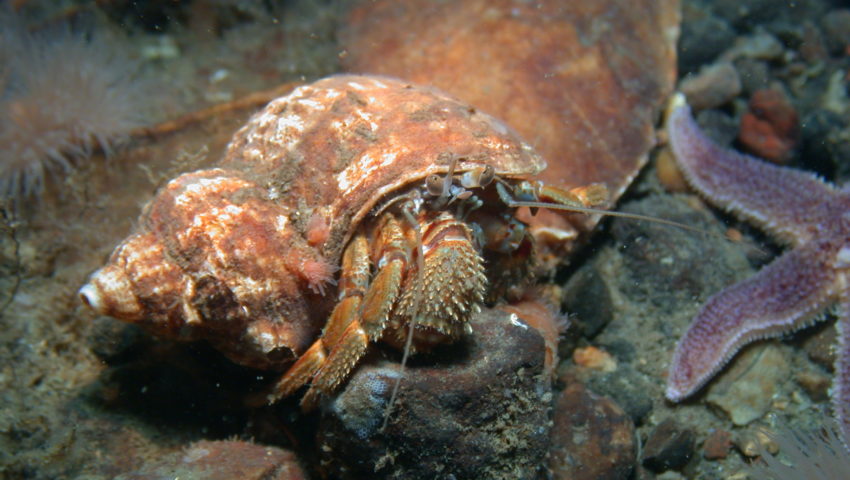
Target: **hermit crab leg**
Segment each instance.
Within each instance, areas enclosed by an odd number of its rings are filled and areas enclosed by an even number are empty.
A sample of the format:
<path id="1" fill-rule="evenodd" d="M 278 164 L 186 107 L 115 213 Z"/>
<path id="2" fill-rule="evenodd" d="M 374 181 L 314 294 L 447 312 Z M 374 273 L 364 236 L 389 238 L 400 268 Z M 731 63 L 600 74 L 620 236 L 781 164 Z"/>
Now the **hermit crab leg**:
<path id="1" fill-rule="evenodd" d="M 282 398 L 289 396 L 312 379 L 327 360 L 327 353 L 330 348 L 339 343 L 347 327 L 358 314 L 363 298 L 368 286 L 370 270 L 368 243 L 364 235 L 358 234 L 353 238 L 343 254 L 340 284 L 339 302 L 334 309 L 322 334 L 281 378 L 275 386 L 272 393 L 268 398 L 269 403 L 273 403 Z"/>
<path id="2" fill-rule="evenodd" d="M 381 255 L 376 265 L 378 270 L 365 294 L 359 315 L 353 318 L 332 348 L 329 354 L 313 379 L 312 385 L 303 398 L 301 404 L 303 409 L 310 410 L 316 405 L 319 393 L 331 393 L 343 381 L 366 351 L 369 344 L 377 341 L 381 336 L 386 326 L 390 312 L 400 292 L 404 273 L 411 259 L 406 239 L 398 222 L 392 215 L 386 214 L 383 218 L 376 241 Z"/>

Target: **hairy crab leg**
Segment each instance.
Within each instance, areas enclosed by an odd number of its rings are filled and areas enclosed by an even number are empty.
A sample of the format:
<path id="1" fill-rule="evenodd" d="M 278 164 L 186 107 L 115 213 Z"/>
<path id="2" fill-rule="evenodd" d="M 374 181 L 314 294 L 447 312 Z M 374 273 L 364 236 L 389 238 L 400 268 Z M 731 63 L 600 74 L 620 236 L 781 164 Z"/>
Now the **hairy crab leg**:
<path id="1" fill-rule="evenodd" d="M 310 388 L 303 398 L 301 404 L 303 409 L 310 410 L 316 405 L 320 393 L 331 393 L 349 374 L 352 369 L 366 351 L 369 343 L 377 341 L 384 331 L 392 308 L 400 293 L 404 273 L 410 262 L 410 253 L 401 228 L 397 220 L 390 214 L 385 214 L 383 221 L 379 226 L 378 237 L 375 241 L 380 255 L 376 265 L 378 270 L 365 294 L 359 315 L 353 318 L 332 348 L 325 361 L 314 377 Z"/>
<path id="2" fill-rule="evenodd" d="M 289 396 L 312 379 L 327 360 L 328 351 L 339 342 L 345 330 L 358 313 L 369 281 L 369 265 L 368 243 L 364 235 L 360 234 L 355 236 L 343 253 L 340 283 L 340 300 L 334 309 L 322 334 L 281 378 L 273 388 L 273 392 L 268 398 L 268 403 L 273 403 L 282 398 Z"/>

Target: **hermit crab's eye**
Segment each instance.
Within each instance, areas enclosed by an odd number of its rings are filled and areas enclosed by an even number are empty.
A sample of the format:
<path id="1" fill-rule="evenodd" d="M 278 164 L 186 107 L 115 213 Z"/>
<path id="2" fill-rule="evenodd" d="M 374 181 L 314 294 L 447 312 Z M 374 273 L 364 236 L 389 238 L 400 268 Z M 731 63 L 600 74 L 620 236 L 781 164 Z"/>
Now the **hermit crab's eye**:
<path id="1" fill-rule="evenodd" d="M 425 184 L 428 193 L 433 196 L 440 196 L 443 194 L 444 184 L 443 178 L 436 174 L 431 174 L 426 177 Z"/>
<path id="2" fill-rule="evenodd" d="M 481 173 L 479 180 L 479 184 L 481 187 L 485 187 L 493 181 L 495 177 L 495 169 L 490 165 L 486 165 Z"/>

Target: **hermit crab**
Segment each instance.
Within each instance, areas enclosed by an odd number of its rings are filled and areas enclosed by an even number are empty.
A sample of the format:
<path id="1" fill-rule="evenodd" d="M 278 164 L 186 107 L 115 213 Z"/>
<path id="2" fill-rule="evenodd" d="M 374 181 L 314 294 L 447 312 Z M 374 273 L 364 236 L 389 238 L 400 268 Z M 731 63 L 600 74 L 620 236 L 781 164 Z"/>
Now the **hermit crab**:
<path id="1" fill-rule="evenodd" d="M 235 134 L 223 159 L 213 168 L 184 174 L 166 184 L 143 210 L 137 231 L 125 239 L 79 292 L 83 302 L 98 312 L 141 325 L 155 334 L 185 340 L 204 339 L 234 361 L 248 366 L 285 371 L 268 398 L 272 402 L 310 384 L 301 404 L 308 409 L 343 382 L 372 343 L 380 341 L 417 352 L 459 338 L 468 328 L 467 320 L 483 303 L 498 300 L 528 280 L 534 260 L 534 241 L 513 213 L 522 205 L 538 208 L 538 203 L 579 209 L 603 202 L 606 188 L 598 184 L 570 191 L 529 181 L 529 177 L 545 168 L 545 161 L 503 123 L 441 92 L 387 77 L 342 75 L 319 80 L 270 103 Z"/>

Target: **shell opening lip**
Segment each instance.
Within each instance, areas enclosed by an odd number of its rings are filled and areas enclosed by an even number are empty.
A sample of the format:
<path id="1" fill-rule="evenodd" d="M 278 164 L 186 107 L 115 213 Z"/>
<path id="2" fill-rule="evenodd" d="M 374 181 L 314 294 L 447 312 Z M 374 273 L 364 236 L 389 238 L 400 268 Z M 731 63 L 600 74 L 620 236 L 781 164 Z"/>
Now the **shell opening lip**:
<path id="1" fill-rule="evenodd" d="M 80 298 L 83 303 L 90 308 L 97 311 L 100 311 L 102 305 L 100 293 L 96 286 L 95 286 L 90 283 L 82 287 L 78 292 Z"/>

